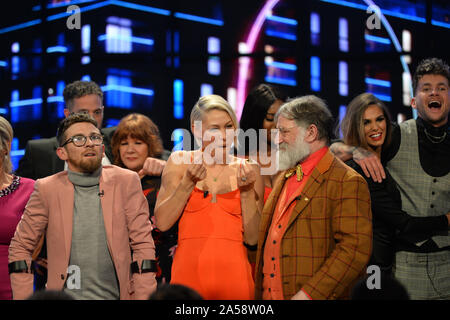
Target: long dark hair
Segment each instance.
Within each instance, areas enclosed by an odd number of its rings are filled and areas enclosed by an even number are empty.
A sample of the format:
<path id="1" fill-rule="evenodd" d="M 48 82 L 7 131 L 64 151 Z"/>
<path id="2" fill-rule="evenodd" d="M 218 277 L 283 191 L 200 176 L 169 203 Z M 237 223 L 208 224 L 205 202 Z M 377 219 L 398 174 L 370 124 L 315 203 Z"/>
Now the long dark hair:
<path id="1" fill-rule="evenodd" d="M 365 137 L 363 118 L 365 110 L 371 105 L 375 105 L 381 108 L 385 117 L 386 125 L 386 137 L 383 144 L 383 148 L 390 144 L 392 128 L 391 121 L 391 117 L 387 108 L 383 102 L 372 94 L 370 93 L 364 93 L 355 97 L 349 104 L 347 108 L 346 113 L 341 123 L 341 127 L 345 143 L 352 146 L 361 147 L 368 149 L 368 144 Z"/>
<path id="2" fill-rule="evenodd" d="M 285 101 L 287 97 L 276 87 L 266 84 L 260 84 L 251 91 L 248 95 L 244 104 L 244 105 L 240 121 L 240 128 L 244 130 L 244 131 L 251 128 L 254 129 L 261 129 L 263 124 L 264 119 L 268 110 L 273 103 L 277 100 Z"/>
<path id="3" fill-rule="evenodd" d="M 287 97 L 280 89 L 274 86 L 266 84 L 260 84 L 251 90 L 246 99 L 244 105 L 240 121 L 240 128 L 244 131 L 251 129 L 256 129 L 254 130 L 262 129 L 264 120 L 271 105 L 277 100 L 286 101 Z M 249 151 L 253 151 L 246 147 L 244 152 L 248 155 Z M 241 139 L 239 139 L 241 145 L 243 146 L 246 144 L 241 144 Z"/>

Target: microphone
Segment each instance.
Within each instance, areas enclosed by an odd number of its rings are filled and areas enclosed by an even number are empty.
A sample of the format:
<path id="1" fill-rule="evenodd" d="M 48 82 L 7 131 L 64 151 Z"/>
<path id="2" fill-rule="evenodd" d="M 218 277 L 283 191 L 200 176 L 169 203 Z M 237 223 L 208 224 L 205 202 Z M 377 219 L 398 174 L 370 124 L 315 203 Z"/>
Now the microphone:
<path id="1" fill-rule="evenodd" d="M 207 197 L 209 192 L 208 191 L 204 191 L 203 194 L 204 198 L 206 198 Z"/>
<path id="2" fill-rule="evenodd" d="M 98 193 L 99 198 L 100 197 L 103 197 L 104 195 L 104 190 L 100 190 L 102 191 Z"/>

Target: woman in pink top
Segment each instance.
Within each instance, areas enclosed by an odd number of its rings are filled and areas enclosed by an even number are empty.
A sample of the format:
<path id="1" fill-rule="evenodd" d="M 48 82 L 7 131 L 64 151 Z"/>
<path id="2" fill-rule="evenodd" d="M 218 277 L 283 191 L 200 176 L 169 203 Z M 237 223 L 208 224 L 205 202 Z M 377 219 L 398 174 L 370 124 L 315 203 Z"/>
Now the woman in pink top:
<path id="1" fill-rule="evenodd" d="M 33 190 L 34 184 L 34 180 L 19 177 L 10 173 L 12 166 L 10 156 L 11 143 L 13 136 L 13 131 L 11 126 L 7 120 L 0 116 L 0 222 L 0 300 L 12 300 L 12 294 L 8 269 L 8 250 L 10 241 L 14 234 L 18 223 L 22 215 L 29 198 Z"/>

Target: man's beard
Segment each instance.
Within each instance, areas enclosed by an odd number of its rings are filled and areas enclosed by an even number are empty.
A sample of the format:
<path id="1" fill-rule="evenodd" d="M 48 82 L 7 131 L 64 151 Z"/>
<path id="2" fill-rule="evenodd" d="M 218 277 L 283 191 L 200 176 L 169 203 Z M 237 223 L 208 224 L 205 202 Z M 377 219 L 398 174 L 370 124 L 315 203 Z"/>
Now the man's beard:
<path id="1" fill-rule="evenodd" d="M 284 142 L 279 145 L 279 170 L 282 171 L 289 169 L 293 167 L 298 163 L 302 161 L 308 157 L 310 153 L 310 149 L 308 144 L 304 141 L 305 131 L 300 130 L 300 135 L 296 139 L 293 145 L 290 145 Z"/>
<path id="2" fill-rule="evenodd" d="M 101 165 L 102 161 L 102 156 L 97 157 L 93 158 L 83 158 L 80 160 L 76 161 L 72 160 L 67 160 L 73 165 L 78 168 L 84 173 L 92 173 L 98 169 Z"/>

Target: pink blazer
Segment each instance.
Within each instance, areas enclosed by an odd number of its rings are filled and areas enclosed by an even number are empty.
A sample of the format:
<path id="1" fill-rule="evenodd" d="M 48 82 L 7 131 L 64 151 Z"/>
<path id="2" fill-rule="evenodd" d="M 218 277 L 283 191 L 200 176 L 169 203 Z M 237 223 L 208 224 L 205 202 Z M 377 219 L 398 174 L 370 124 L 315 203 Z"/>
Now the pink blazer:
<path id="1" fill-rule="evenodd" d="M 108 247 L 114 264 L 119 283 L 120 293 L 120 299 L 148 299 L 149 295 L 156 289 L 155 273 L 130 274 L 130 263 L 137 260 L 140 267 L 142 259 L 155 259 L 155 248 L 151 233 L 152 228 L 149 219 L 149 208 L 142 191 L 139 176 L 134 172 L 114 166 L 104 166 L 100 178 L 99 189 L 104 191 L 101 201 Z M 68 180 L 67 170 L 36 181 L 34 190 L 26 207 L 9 247 L 9 262 L 25 260 L 29 266 L 31 262 L 31 256 L 42 234 L 46 232 L 48 267 L 47 289 L 62 290 L 67 277 L 67 271 L 70 255 L 73 223 L 74 185 Z M 14 299 L 25 299 L 33 293 L 33 275 L 29 273 L 12 273 L 10 277 Z"/>

